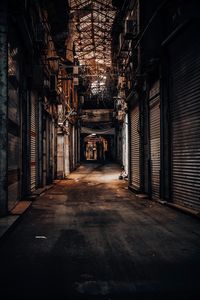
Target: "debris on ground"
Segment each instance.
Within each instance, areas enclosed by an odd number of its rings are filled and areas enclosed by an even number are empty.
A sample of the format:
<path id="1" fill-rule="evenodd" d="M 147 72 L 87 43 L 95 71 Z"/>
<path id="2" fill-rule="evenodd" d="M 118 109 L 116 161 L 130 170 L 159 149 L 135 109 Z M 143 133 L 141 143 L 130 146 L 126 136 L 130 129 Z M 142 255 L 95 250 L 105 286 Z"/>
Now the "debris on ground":
<path id="1" fill-rule="evenodd" d="M 124 167 L 122 167 L 122 170 L 119 176 L 119 179 L 121 180 L 125 179 L 123 180 L 128 180 L 128 175 L 124 169 Z"/>

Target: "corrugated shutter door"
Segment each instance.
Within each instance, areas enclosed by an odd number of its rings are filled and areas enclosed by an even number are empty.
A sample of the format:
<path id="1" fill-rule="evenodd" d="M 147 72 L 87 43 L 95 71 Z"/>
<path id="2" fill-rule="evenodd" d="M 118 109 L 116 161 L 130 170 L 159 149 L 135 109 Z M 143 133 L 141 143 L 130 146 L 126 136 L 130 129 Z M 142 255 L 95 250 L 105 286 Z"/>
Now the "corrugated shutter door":
<path id="1" fill-rule="evenodd" d="M 150 143 L 151 163 L 151 188 L 152 198 L 158 200 L 160 197 L 160 97 L 158 93 L 154 98 L 150 99 L 150 104 L 149 102 L 150 110 Z"/>
<path id="2" fill-rule="evenodd" d="M 50 129 L 49 136 L 50 138 L 49 139 L 50 155 L 50 167 L 49 165 L 50 171 L 50 179 L 49 177 L 50 183 L 51 183 L 53 179 L 53 125 L 54 125 L 51 119 L 49 121 L 49 131 Z"/>
<path id="3" fill-rule="evenodd" d="M 130 151 L 131 159 L 131 185 L 134 189 L 139 190 L 140 186 L 140 136 L 138 131 L 139 121 L 139 106 L 136 106 L 131 112 L 130 118 L 131 124 L 131 141 L 130 145 L 131 147 Z"/>
<path id="4" fill-rule="evenodd" d="M 46 116 L 44 110 L 43 112 L 43 127 L 42 125 L 43 133 L 43 138 L 42 136 L 43 142 L 43 164 L 42 162 L 43 166 L 43 172 L 42 170 L 43 175 L 43 179 L 42 181 L 43 185 L 46 185 L 47 183 L 47 147 L 46 143 L 47 145 L 46 139 L 47 139 L 46 122 L 46 118 L 45 120 Z"/>
<path id="5" fill-rule="evenodd" d="M 21 198 L 21 155 L 22 157 L 21 148 L 22 143 L 21 130 L 21 102 L 19 90 L 20 90 L 19 84 L 20 80 L 19 73 L 20 75 L 19 60 L 19 43 L 17 39 L 14 35 L 12 28 L 10 28 L 10 37 L 12 41 L 12 47 L 9 42 L 8 49 L 8 75 L 12 76 L 8 76 L 8 118 L 7 127 L 8 133 L 7 138 L 8 138 L 7 142 L 8 162 L 7 166 L 8 168 L 8 175 L 6 185 L 8 193 L 8 210 L 11 211 L 12 209 Z M 17 79 L 14 81 L 11 79 L 15 77 Z M 17 51 L 13 51 L 14 48 Z M 2 143 L 1 139 L 0 143 Z M 18 53 L 18 55 L 15 54 Z"/>
<path id="6" fill-rule="evenodd" d="M 8 118 L 9 116 L 8 125 L 8 207 L 9 211 L 14 207 L 16 203 L 20 198 L 20 184 L 21 176 L 20 178 L 21 160 L 21 138 L 20 129 L 21 131 L 20 123 L 19 100 L 17 96 L 11 94 L 9 90 L 9 97 Z"/>
<path id="7" fill-rule="evenodd" d="M 53 121 L 52 126 L 52 160 L 53 158 L 52 165 L 52 178 L 54 181 L 55 177 L 55 124 Z"/>
<path id="8" fill-rule="evenodd" d="M 194 29 L 191 31 L 186 32 L 170 46 L 171 62 L 172 91 L 171 100 L 171 123 L 172 145 L 172 174 L 171 178 L 172 192 L 172 198 L 173 202 L 179 204 L 199 210 L 200 208 L 200 42 Z M 191 42 L 184 43 L 184 47 L 180 47 L 186 39 Z"/>
<path id="9" fill-rule="evenodd" d="M 73 170 L 75 167 L 75 162 L 76 154 L 75 139 L 75 126 L 72 126 L 72 135 L 73 143 L 72 141 L 73 152 L 72 156 L 73 162 Z"/>
<path id="10" fill-rule="evenodd" d="M 75 168 L 77 164 L 77 152 L 78 154 L 77 149 L 77 129 L 75 126 Z"/>
<path id="11" fill-rule="evenodd" d="M 69 138 L 70 142 L 69 140 L 69 153 L 70 167 L 70 171 L 73 171 L 73 128 L 71 124 L 69 124 L 69 134 L 70 132 Z"/>
<path id="12" fill-rule="evenodd" d="M 30 186 L 30 190 L 33 191 L 36 189 L 36 170 L 37 172 L 36 163 L 36 155 L 37 151 L 36 138 L 37 140 L 36 133 L 36 99 L 34 93 L 31 93 L 31 104 L 30 123 L 30 151 L 31 167 Z"/>
<path id="13" fill-rule="evenodd" d="M 46 183 L 49 184 L 51 183 L 51 172 L 50 168 L 51 164 L 50 159 L 51 161 L 51 148 L 50 139 L 51 141 L 50 132 L 50 128 L 51 124 L 50 121 L 49 116 L 50 115 L 46 114 L 46 169 L 47 179 Z"/>

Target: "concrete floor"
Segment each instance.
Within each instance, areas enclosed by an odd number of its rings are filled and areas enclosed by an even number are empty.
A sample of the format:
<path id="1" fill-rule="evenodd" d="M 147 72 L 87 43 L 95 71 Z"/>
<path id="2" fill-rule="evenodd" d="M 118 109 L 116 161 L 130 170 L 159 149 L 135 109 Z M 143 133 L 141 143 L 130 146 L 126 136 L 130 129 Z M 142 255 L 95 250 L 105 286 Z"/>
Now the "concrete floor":
<path id="1" fill-rule="evenodd" d="M 67 180 L 57 182 L 56 186 L 45 194 L 40 196 L 23 216 L 21 220 L 0 246 L 0 293 L 4 295 L 3 299 L 51 299 L 113 299 L 186 299 L 194 299 L 200 291 L 200 224 L 199 220 L 168 207 L 146 200 L 136 198 L 127 188 L 127 182 L 118 179 L 120 171 L 119 166 L 112 164 L 106 165 L 88 164 L 82 166 L 76 171 L 71 174 Z"/>

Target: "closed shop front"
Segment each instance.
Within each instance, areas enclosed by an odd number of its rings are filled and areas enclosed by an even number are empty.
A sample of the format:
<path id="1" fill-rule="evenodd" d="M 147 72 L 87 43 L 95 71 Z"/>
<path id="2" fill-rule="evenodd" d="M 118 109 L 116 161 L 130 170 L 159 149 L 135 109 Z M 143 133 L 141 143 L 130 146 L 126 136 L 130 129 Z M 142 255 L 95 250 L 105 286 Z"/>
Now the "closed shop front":
<path id="1" fill-rule="evenodd" d="M 53 179 L 53 169 L 54 153 L 54 148 L 53 133 L 53 129 L 54 125 L 53 121 L 51 117 L 49 117 L 49 183 L 52 183 Z"/>
<path id="2" fill-rule="evenodd" d="M 43 168 L 43 172 L 42 170 L 43 176 L 43 181 L 42 183 L 44 186 L 52 183 L 53 178 L 54 180 L 54 175 L 57 171 L 57 167 L 55 164 L 55 157 L 57 157 L 56 148 L 57 150 L 57 144 L 55 133 L 57 132 L 56 130 L 54 121 L 48 111 L 44 110 L 43 111 L 43 119 L 42 132 L 43 130 L 42 138 L 43 142 L 42 145 L 43 154 L 42 152 L 43 162 L 42 161 Z"/>
<path id="3" fill-rule="evenodd" d="M 42 183 L 44 187 L 47 183 L 47 138 L 46 117 L 46 113 L 43 109 L 42 124 Z"/>
<path id="4" fill-rule="evenodd" d="M 160 196 L 160 94 L 159 81 L 157 81 L 152 87 L 150 90 L 149 101 L 149 119 L 150 125 L 149 123 L 150 133 L 150 153 L 151 179 L 151 195 L 153 199 L 159 200 Z"/>
<path id="5" fill-rule="evenodd" d="M 73 167 L 75 170 L 77 157 L 77 153 L 76 149 L 77 151 L 77 145 L 76 147 L 77 143 L 76 137 L 77 139 L 76 134 L 76 129 L 74 125 L 73 128 L 73 154 L 74 152 L 73 157 Z"/>
<path id="6" fill-rule="evenodd" d="M 77 140 L 76 129 L 74 125 L 74 168 L 75 168 L 77 160 Z"/>
<path id="7" fill-rule="evenodd" d="M 35 191 L 36 187 L 37 187 L 38 171 L 38 131 L 37 133 L 38 125 L 38 115 L 37 108 L 38 110 L 37 101 L 37 93 L 32 91 L 30 94 L 30 175 L 31 173 L 30 180 L 30 190 L 31 192 Z"/>
<path id="8" fill-rule="evenodd" d="M 16 34 L 13 28 L 10 28 L 10 33 L 9 31 L 11 41 L 8 46 L 8 121 L 7 125 L 8 131 L 8 209 L 11 210 L 20 199 L 21 193 L 21 146 L 22 148 L 21 139 L 21 114 L 20 91 L 20 68 L 19 64 L 20 54 L 19 44 L 18 43 Z"/>
<path id="9" fill-rule="evenodd" d="M 199 23 L 197 24 L 192 24 L 186 28 L 184 32 L 181 32 L 177 38 L 170 44 L 169 48 L 171 72 L 170 71 L 171 79 L 170 111 L 171 117 L 171 195 L 173 203 L 177 204 L 198 210 L 200 210 L 200 41 L 198 37 L 199 33 L 197 29 L 199 28 Z"/>
<path id="10" fill-rule="evenodd" d="M 73 171 L 73 127 L 69 122 L 69 161 L 70 171 Z"/>
<path id="11" fill-rule="evenodd" d="M 64 178 L 68 176 L 70 172 L 69 156 L 69 136 L 68 134 L 64 134 L 63 139 L 64 139 L 63 148 L 64 166 L 63 166 L 64 168 Z"/>
<path id="12" fill-rule="evenodd" d="M 76 150 L 77 152 L 76 134 L 76 130 L 75 125 L 70 124 L 69 129 L 70 127 L 70 166 L 71 164 L 70 170 L 73 171 L 75 169 L 76 165 L 76 159 L 77 155 Z"/>
<path id="13" fill-rule="evenodd" d="M 130 115 L 130 185 L 133 189 L 138 190 L 140 190 L 140 143 L 139 124 L 139 105 L 137 105 L 131 110 Z"/>
<path id="14" fill-rule="evenodd" d="M 64 140 L 64 136 L 62 131 L 59 127 L 57 134 L 58 134 L 57 137 L 57 178 L 61 179 L 64 178 L 64 144 L 65 146 Z"/>
<path id="15" fill-rule="evenodd" d="M 80 130 L 78 126 L 77 129 L 77 162 L 80 163 L 80 148 L 81 146 L 80 145 L 81 141 Z"/>
<path id="16" fill-rule="evenodd" d="M 53 180 L 56 179 L 56 171 L 57 167 L 56 163 L 57 159 L 56 160 L 57 151 L 56 147 L 57 143 L 57 130 L 55 121 L 53 121 L 52 128 L 52 158 L 53 156 L 52 166 L 53 170 L 52 171 L 52 178 Z"/>
<path id="17" fill-rule="evenodd" d="M 52 134 L 52 128 L 53 124 L 50 116 L 49 113 L 45 113 L 46 117 L 46 153 L 46 184 L 50 184 L 52 183 L 53 165 L 52 167 L 53 161 L 53 155 Z"/>
<path id="18" fill-rule="evenodd" d="M 122 162 L 124 169 L 127 175 L 128 173 L 128 116 L 127 113 L 123 124 L 122 131 Z"/>

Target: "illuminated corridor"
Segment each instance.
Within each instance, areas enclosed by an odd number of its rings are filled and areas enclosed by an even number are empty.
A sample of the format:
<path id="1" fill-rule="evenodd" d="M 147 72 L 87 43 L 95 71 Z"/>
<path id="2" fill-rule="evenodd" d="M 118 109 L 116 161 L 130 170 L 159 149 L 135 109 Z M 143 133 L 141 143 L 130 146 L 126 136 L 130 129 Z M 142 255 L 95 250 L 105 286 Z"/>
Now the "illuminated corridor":
<path id="1" fill-rule="evenodd" d="M 200 47 L 200 1 L 191 0 L 0 0 L 0 295 L 1 299 L 48 299 L 69 300 L 83 299 L 87 300 L 164 299 L 200 299 L 200 240 Z"/>

